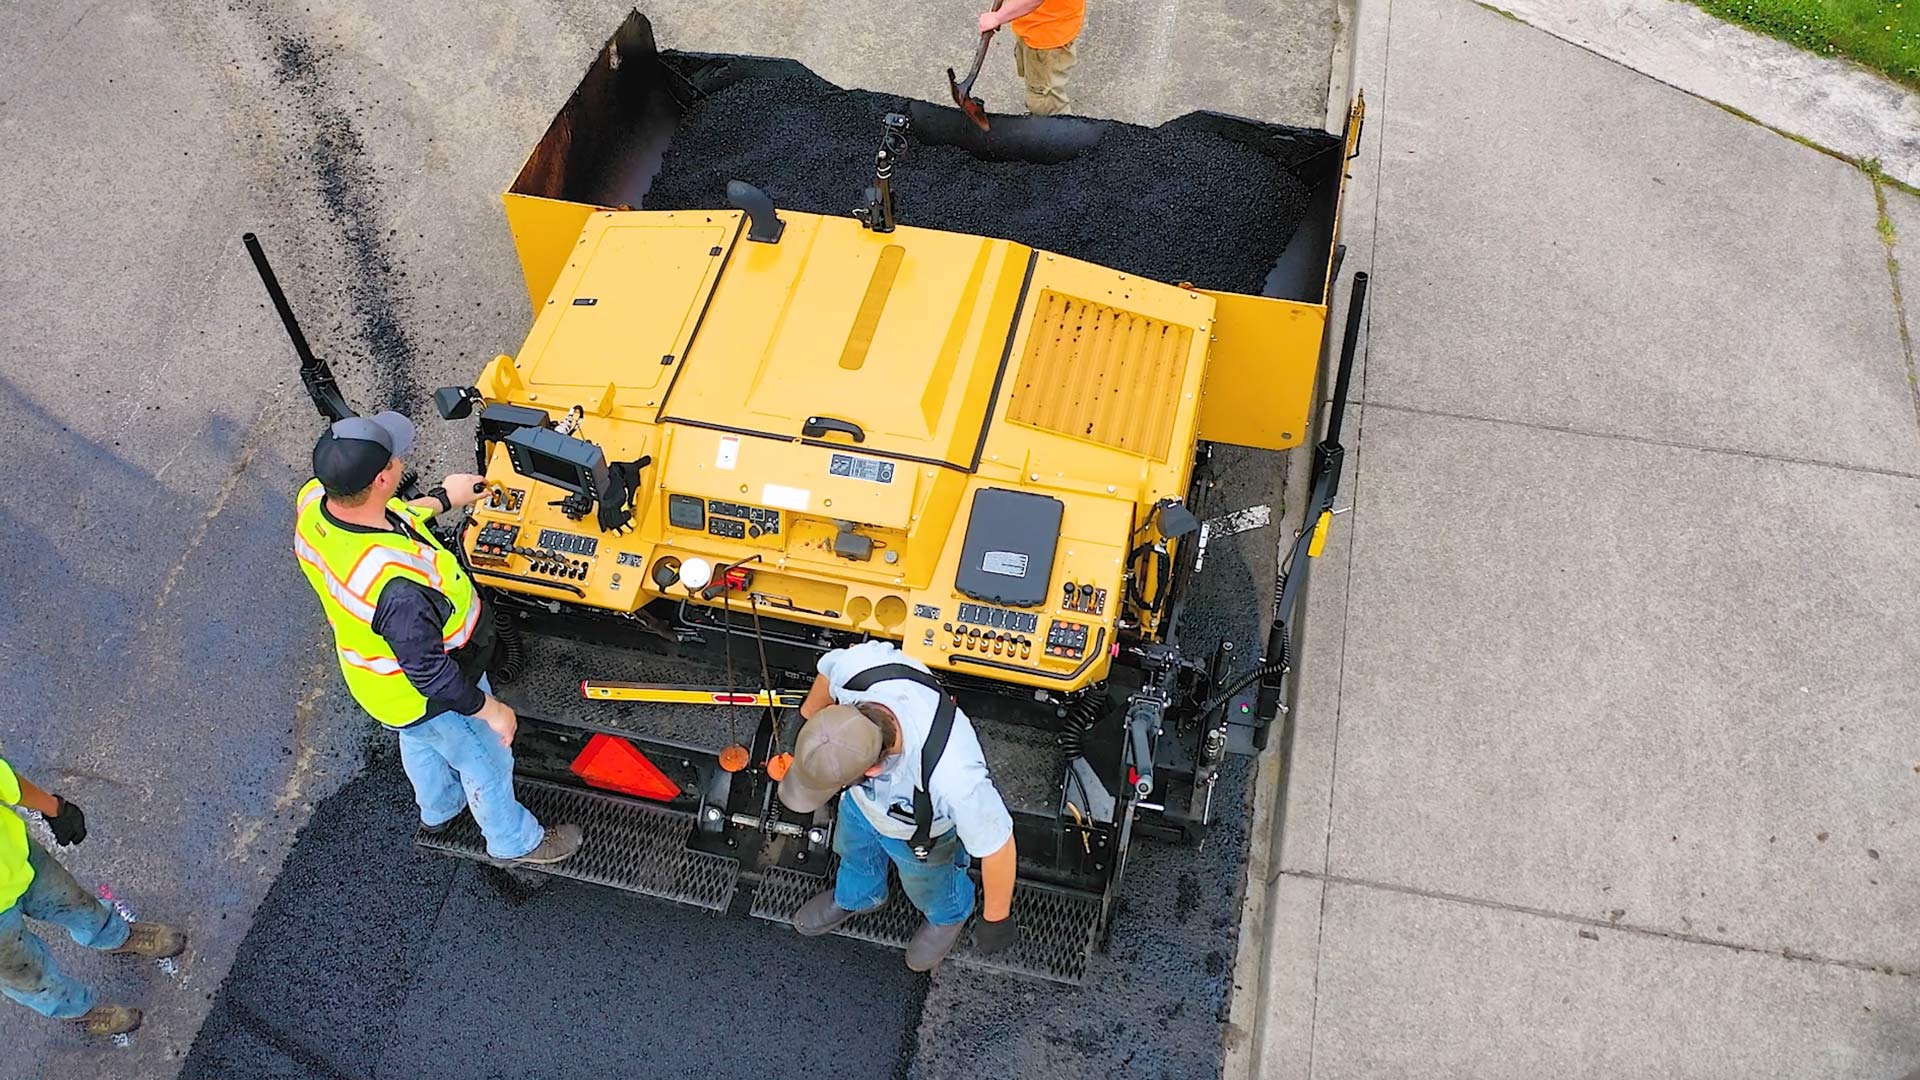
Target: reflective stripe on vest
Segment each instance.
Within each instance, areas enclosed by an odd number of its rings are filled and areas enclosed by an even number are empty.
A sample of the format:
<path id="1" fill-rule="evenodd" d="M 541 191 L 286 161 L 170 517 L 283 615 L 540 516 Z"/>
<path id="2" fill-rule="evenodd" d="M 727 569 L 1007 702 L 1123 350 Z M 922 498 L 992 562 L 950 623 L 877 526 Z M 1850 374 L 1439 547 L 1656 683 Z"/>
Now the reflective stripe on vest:
<path id="1" fill-rule="evenodd" d="M 426 515 L 395 499 L 387 505 L 410 525 L 407 532 L 363 532 L 340 528 L 327 520 L 322 503 L 325 491 L 313 480 L 300 492 L 293 549 L 306 576 L 320 599 L 334 633 L 337 657 L 347 684 L 361 706 L 382 723 L 395 726 L 411 723 L 423 715 L 428 700 L 414 687 L 386 641 L 372 627 L 381 590 L 388 581 L 402 577 L 440 592 L 452 605 L 442 630 L 444 646 L 455 649 L 469 642 L 477 626 L 480 606 L 474 588 L 454 556 L 420 525 Z"/>
<path id="2" fill-rule="evenodd" d="M 372 672 L 379 675 L 390 675 L 402 673 L 403 669 L 396 659 L 377 657 L 366 657 L 350 649 L 342 647 L 338 650 L 341 657 L 346 663 Z"/>

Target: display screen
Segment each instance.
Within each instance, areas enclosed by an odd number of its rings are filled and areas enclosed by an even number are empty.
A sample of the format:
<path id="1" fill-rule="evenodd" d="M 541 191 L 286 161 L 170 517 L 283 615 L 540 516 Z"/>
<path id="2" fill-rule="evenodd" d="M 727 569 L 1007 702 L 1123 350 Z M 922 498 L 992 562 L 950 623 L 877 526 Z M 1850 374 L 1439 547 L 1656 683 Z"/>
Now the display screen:
<path id="1" fill-rule="evenodd" d="M 698 497 L 674 494 L 668 497 L 668 511 L 669 523 L 674 527 L 684 529 L 699 530 L 705 527 L 705 507 L 703 501 Z"/>
<path id="2" fill-rule="evenodd" d="M 585 490 L 586 484 L 581 468 L 573 462 L 527 448 L 523 448 L 522 460 L 516 462 L 517 470 L 531 479 L 576 492 Z"/>
<path id="3" fill-rule="evenodd" d="M 596 484 L 604 467 L 605 458 L 599 447 L 587 441 L 541 428 L 523 428 L 508 435 L 505 440 L 515 471 L 528 478 L 573 492 L 597 496 Z"/>

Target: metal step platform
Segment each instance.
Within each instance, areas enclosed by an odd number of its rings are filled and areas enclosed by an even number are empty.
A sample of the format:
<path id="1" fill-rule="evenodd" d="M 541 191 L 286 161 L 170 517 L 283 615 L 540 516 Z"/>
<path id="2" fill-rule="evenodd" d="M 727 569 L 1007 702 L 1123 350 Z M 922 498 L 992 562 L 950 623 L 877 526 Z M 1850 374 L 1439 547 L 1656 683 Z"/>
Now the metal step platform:
<path id="1" fill-rule="evenodd" d="M 686 847 L 692 828 L 691 817 L 631 799 L 578 789 L 522 776 L 516 778 L 516 792 L 522 803 L 542 821 L 579 824 L 584 834 L 581 850 L 565 862 L 539 869 L 542 873 L 613 887 L 717 911 L 727 910 L 737 887 L 740 866 L 736 860 Z M 439 835 L 417 834 L 418 846 L 450 855 L 490 863 L 481 834 L 471 815 L 462 815 L 453 827 Z"/>
<path id="2" fill-rule="evenodd" d="M 1027 977 L 1076 985 L 1084 978 L 1099 913 L 1098 898 L 1067 893 L 1024 882 L 1016 884 L 1013 906 L 1021 925 L 1020 939 L 1012 949 L 994 956 L 976 955 L 969 936 L 956 946 L 949 961 Z M 879 911 L 855 917 L 835 932 L 838 936 L 903 949 L 923 918 L 900 889 L 897 879 L 892 881 L 889 899 Z M 800 906 L 832 880 L 830 868 L 826 877 L 777 867 L 767 872 L 755 895 L 751 913 L 754 917 L 789 924 Z"/>
<path id="3" fill-rule="evenodd" d="M 585 834 L 580 852 L 564 862 L 533 872 L 611 887 L 716 911 L 728 910 L 742 875 L 738 860 L 687 847 L 691 816 L 641 801 L 517 775 L 516 795 L 542 821 L 579 824 Z M 1099 918 L 1099 898 L 1020 881 L 1012 901 L 1021 923 L 1021 939 L 1010 951 L 994 956 L 975 955 L 970 938 L 957 945 L 950 959 L 958 963 L 1046 981 L 1077 985 L 1084 977 Z M 788 925 L 801 905 L 832 881 L 833 864 L 822 875 L 776 866 L 765 871 L 752 897 L 751 916 Z M 851 919 L 837 935 L 903 949 L 922 918 L 894 879 L 888 901 L 879 911 Z M 417 833 L 416 845 L 439 853 L 490 864 L 479 829 L 470 815 L 463 815 L 444 834 Z"/>

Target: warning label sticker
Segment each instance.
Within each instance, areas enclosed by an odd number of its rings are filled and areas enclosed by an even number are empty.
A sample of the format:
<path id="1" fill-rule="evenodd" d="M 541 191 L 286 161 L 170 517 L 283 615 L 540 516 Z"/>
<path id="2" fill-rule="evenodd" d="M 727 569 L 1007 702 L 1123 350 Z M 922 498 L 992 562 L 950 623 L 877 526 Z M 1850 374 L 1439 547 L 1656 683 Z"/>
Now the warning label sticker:
<path id="1" fill-rule="evenodd" d="M 1029 557 L 1023 553 L 1004 551 L 986 551 L 983 556 L 981 568 L 984 572 L 1004 576 L 1024 578 L 1027 573 Z"/>

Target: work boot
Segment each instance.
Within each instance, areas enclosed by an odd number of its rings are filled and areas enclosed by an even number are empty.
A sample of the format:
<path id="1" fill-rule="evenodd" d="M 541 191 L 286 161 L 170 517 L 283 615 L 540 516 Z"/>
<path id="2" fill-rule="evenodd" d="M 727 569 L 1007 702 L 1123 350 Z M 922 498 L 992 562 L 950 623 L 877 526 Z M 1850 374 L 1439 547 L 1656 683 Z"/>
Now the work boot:
<path id="1" fill-rule="evenodd" d="M 811 898 L 797 911 L 792 920 L 795 930 L 802 935 L 811 937 L 828 934 L 855 916 L 866 912 L 847 910 L 836 904 L 834 890 L 828 889 Z"/>
<path id="2" fill-rule="evenodd" d="M 129 1033 L 138 1028 L 143 1018 L 140 1010 L 116 1005 L 99 1005 L 84 1014 L 68 1021 L 82 1027 L 87 1034 L 95 1036 L 111 1036 Z"/>
<path id="3" fill-rule="evenodd" d="M 929 972 L 939 966 L 962 935 L 966 926 L 966 921 L 944 926 L 936 925 L 924 920 L 911 938 L 906 949 L 905 962 L 909 969 L 918 972 Z"/>
<path id="4" fill-rule="evenodd" d="M 422 823 L 420 831 L 429 836 L 439 836 L 444 834 L 464 817 L 468 816 L 468 810 L 464 808 L 451 818 L 438 824 L 430 825 Z"/>
<path id="5" fill-rule="evenodd" d="M 135 922 L 131 925 L 128 939 L 120 946 L 106 951 L 111 955 L 131 955 L 154 959 L 174 957 L 183 952 L 186 945 L 186 935 L 182 930 L 168 925 L 148 922 Z"/>
<path id="6" fill-rule="evenodd" d="M 503 864 L 550 865 L 564 861 L 576 853 L 582 844 L 583 834 L 579 826 L 571 824 L 562 824 L 547 827 L 542 841 L 531 851 L 515 859 L 502 860 Z"/>

